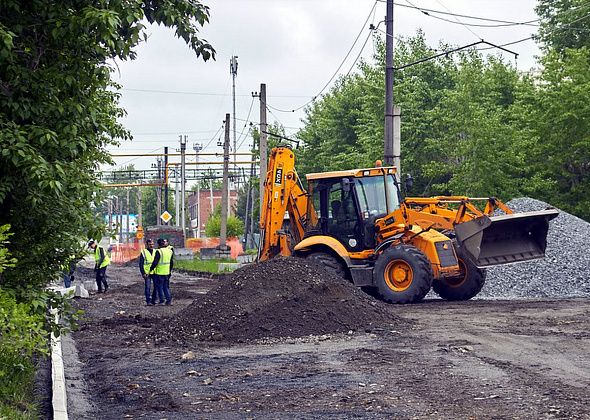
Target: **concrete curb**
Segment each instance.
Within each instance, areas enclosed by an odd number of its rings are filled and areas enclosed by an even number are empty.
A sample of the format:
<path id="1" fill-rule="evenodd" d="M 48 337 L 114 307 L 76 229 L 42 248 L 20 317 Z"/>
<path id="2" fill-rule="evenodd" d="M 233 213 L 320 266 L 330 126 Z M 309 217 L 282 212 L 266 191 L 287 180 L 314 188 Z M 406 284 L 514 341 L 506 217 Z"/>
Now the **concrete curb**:
<path id="1" fill-rule="evenodd" d="M 68 420 L 67 407 L 67 401 L 64 365 L 62 354 L 61 336 L 57 337 L 52 332 L 51 337 L 51 356 L 52 378 L 52 396 L 53 418 L 55 420 Z M 50 310 L 55 319 L 55 323 L 59 322 L 59 318 L 55 309 Z"/>

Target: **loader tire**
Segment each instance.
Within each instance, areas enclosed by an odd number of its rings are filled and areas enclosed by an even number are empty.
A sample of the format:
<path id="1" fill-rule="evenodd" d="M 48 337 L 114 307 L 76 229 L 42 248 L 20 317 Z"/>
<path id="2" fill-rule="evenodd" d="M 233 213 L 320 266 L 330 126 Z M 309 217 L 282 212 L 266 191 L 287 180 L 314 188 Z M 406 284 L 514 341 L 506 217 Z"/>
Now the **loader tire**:
<path id="1" fill-rule="evenodd" d="M 421 301 L 429 291 L 432 285 L 433 279 L 433 273 L 430 261 L 423 253 L 414 246 L 406 245 L 398 245 L 389 248 L 382 253 L 378 258 L 375 264 L 374 271 L 374 282 L 377 294 L 384 301 L 397 304 L 414 303 Z"/>
<path id="2" fill-rule="evenodd" d="M 322 266 L 327 270 L 331 272 L 344 279 L 347 278 L 347 272 L 342 263 L 335 257 L 327 253 L 321 252 L 315 252 L 305 256 L 306 259 L 311 260 L 316 262 Z"/>
<path id="3" fill-rule="evenodd" d="M 486 271 L 477 267 L 472 261 L 465 257 L 464 253 L 455 245 L 455 249 L 461 271 L 461 276 L 445 279 L 436 280 L 433 284 L 433 290 L 443 299 L 451 301 L 457 301 L 468 300 L 474 297 L 480 292 L 484 285 L 486 277 Z"/>

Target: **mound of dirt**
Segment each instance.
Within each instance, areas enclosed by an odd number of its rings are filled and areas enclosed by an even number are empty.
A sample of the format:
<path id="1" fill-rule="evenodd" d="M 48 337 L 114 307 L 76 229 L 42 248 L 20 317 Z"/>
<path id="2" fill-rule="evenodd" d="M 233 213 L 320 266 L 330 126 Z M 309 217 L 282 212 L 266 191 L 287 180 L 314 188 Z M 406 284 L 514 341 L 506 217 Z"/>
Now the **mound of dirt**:
<path id="1" fill-rule="evenodd" d="M 182 342 L 187 339 L 194 340 L 236 342 L 244 342 L 269 337 L 301 337 L 311 335 L 319 335 L 354 330 L 369 331 L 378 326 L 384 327 L 395 323 L 396 318 L 391 312 L 391 307 L 370 297 L 354 286 L 313 262 L 297 258 L 277 258 L 270 261 L 247 266 L 235 271 L 224 283 L 187 307 L 167 321 L 167 329 L 158 333 L 158 341 L 172 340 Z"/>

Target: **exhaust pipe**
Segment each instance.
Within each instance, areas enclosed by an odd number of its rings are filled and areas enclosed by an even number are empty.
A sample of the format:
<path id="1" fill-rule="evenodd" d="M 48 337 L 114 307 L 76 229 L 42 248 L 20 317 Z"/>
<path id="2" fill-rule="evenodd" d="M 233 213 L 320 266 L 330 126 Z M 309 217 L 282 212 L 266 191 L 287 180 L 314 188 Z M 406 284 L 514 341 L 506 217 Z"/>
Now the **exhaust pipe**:
<path id="1" fill-rule="evenodd" d="M 470 221 L 455 225 L 455 231 L 458 244 L 472 260 L 476 266 L 481 268 L 496 265 L 525 261 L 544 257 L 547 244 L 547 235 L 549 227 L 549 221 L 558 216 L 558 211 L 553 209 L 539 211 L 518 213 L 496 216 L 483 216 Z"/>

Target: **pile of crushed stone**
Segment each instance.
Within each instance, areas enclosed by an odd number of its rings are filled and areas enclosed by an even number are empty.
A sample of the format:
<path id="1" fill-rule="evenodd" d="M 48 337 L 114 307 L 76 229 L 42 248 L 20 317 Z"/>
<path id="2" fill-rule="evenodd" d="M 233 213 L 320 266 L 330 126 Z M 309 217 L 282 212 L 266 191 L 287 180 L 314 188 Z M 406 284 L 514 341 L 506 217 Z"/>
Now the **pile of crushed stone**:
<path id="1" fill-rule="evenodd" d="M 590 223 L 559 209 L 560 214 L 550 224 L 547 240 L 548 244 L 545 258 L 527 262 L 491 267 L 487 269 L 487 278 L 484 286 L 478 297 L 483 298 L 513 299 L 518 298 L 543 298 L 586 297 L 590 296 Z M 508 206 L 518 212 L 535 211 L 551 208 L 550 204 L 530 198 L 519 198 L 507 202 Z"/>
<path id="2" fill-rule="evenodd" d="M 391 306 L 373 299 L 351 284 L 314 262 L 297 258 L 276 258 L 269 261 L 242 267 L 226 278 L 223 284 L 198 299 L 166 322 L 167 327 L 158 331 L 156 340 L 181 342 L 188 340 L 243 342 L 265 338 L 301 337 L 352 331 L 367 332 L 379 327 L 385 328 L 395 323 L 397 318 L 391 313 Z"/>

